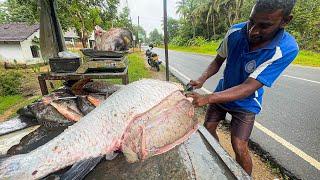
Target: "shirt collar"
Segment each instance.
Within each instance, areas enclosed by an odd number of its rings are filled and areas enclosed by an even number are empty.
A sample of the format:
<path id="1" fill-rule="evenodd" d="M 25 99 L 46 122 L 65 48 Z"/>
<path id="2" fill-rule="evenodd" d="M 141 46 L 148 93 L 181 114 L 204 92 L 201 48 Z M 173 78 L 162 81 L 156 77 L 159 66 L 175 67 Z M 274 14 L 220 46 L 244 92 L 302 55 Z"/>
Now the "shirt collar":
<path id="1" fill-rule="evenodd" d="M 280 42 L 283 37 L 285 30 L 283 28 L 279 30 L 276 34 L 274 38 L 264 47 L 260 48 L 261 49 L 275 49 L 277 45 L 278 46 Z M 241 32 L 247 41 L 248 43 L 247 27 L 248 23 L 246 23 L 246 24 L 241 30 Z"/>

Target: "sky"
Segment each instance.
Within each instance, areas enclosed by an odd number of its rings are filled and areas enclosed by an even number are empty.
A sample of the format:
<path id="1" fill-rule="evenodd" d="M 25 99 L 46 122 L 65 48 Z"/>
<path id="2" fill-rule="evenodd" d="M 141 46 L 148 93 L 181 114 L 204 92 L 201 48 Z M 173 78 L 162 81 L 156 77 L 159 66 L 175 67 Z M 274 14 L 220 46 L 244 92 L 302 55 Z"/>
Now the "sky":
<path id="1" fill-rule="evenodd" d="M 130 11 L 130 15 L 134 24 L 138 24 L 138 15 L 140 18 L 140 24 L 146 31 L 148 35 L 153 29 L 157 28 L 160 32 L 164 31 L 162 30 L 163 10 L 163 0 L 125 0 L 120 0 L 120 6 L 119 10 L 126 5 L 126 1 L 128 2 L 128 4 Z M 178 19 L 178 14 L 176 14 L 176 3 L 180 0 L 167 0 L 167 7 L 168 7 L 167 11 L 168 17 L 172 17 L 173 18 Z"/>

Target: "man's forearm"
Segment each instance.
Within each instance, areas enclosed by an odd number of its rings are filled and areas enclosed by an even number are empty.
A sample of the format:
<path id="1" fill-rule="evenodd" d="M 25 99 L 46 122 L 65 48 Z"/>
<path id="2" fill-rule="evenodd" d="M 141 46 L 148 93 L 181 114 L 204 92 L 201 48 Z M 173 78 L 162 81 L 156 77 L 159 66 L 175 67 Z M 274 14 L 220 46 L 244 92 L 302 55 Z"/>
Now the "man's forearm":
<path id="1" fill-rule="evenodd" d="M 222 103 L 231 102 L 237 100 L 243 99 L 249 96 L 255 92 L 255 91 L 263 86 L 261 83 L 251 78 L 250 77 L 247 81 L 242 84 L 239 85 L 223 91 L 214 93 L 210 95 L 209 96 L 209 103 Z"/>
<path id="2" fill-rule="evenodd" d="M 203 74 L 198 78 L 199 81 L 204 82 L 209 78 L 214 75 L 218 72 L 225 59 L 225 58 L 220 57 L 222 56 L 217 55 L 214 61 L 211 63 L 210 64 Z"/>

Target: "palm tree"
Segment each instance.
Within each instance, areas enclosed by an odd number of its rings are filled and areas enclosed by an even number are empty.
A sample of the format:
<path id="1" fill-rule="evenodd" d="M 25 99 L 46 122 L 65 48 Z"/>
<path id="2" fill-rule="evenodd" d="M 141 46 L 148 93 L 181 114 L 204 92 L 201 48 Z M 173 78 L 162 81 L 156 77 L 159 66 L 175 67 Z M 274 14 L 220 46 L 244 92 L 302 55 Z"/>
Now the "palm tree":
<path id="1" fill-rule="evenodd" d="M 177 2 L 177 10 L 176 12 L 181 15 L 184 20 L 189 20 L 191 23 L 193 31 L 193 39 L 196 35 L 196 20 L 197 18 L 193 12 L 196 8 L 199 3 L 199 1 L 195 0 L 182 0 Z"/>
<path id="2" fill-rule="evenodd" d="M 194 14 L 199 14 L 197 15 L 206 14 L 205 20 L 206 18 L 206 24 L 207 28 L 208 38 L 210 38 L 210 24 L 212 23 L 213 38 L 214 37 L 216 36 L 216 23 L 218 16 L 219 18 L 220 7 L 220 3 L 219 5 L 220 0 L 206 0 L 200 4 L 194 11 Z"/>
<path id="3" fill-rule="evenodd" d="M 227 16 L 228 22 L 230 27 L 232 25 L 236 22 L 240 20 L 241 14 L 241 9 L 243 5 L 243 0 L 222 0 L 220 4 L 223 8 L 224 9 Z"/>

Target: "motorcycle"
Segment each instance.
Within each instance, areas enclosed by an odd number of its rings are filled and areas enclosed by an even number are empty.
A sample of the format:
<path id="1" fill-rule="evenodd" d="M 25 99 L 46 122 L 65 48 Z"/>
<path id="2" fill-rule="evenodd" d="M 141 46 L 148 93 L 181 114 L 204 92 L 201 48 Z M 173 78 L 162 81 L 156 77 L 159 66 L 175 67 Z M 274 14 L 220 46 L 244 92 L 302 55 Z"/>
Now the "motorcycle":
<path id="1" fill-rule="evenodd" d="M 160 62 L 159 57 L 156 53 L 152 52 L 153 46 L 154 45 L 149 45 L 149 49 L 147 49 L 145 55 L 146 55 L 148 64 L 153 68 L 154 68 L 158 71 L 160 71 L 160 67 L 161 61 Z"/>

